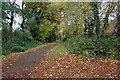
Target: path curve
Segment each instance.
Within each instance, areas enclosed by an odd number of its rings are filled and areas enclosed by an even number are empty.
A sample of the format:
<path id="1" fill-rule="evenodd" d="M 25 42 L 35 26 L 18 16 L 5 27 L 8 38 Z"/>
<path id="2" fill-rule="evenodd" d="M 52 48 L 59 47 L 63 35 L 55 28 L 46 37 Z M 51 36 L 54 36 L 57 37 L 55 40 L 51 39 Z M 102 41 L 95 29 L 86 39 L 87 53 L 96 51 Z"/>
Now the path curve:
<path id="1" fill-rule="evenodd" d="M 3 65 L 2 68 L 2 74 L 3 72 L 2 77 L 5 78 L 26 78 L 31 74 L 29 74 L 31 70 L 39 65 L 41 61 L 41 57 L 42 59 L 45 55 L 46 54 L 53 48 L 57 45 L 61 44 L 63 42 L 59 41 L 58 41 L 51 43 L 36 47 L 36 48 L 28 50 L 28 51 L 22 53 L 24 54 L 20 57 L 16 58 L 14 58 L 16 55 L 10 60 L 4 61 L 2 65 Z"/>

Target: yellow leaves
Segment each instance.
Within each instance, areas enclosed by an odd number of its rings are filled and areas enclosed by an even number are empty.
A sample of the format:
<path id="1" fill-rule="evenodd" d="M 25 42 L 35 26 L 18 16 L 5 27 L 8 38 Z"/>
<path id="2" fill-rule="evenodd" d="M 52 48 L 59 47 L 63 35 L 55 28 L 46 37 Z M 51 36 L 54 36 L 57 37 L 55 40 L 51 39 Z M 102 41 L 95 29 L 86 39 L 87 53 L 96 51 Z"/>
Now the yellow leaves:
<path id="1" fill-rule="evenodd" d="M 61 64 L 60 66 L 62 66 Z"/>
<path id="2" fill-rule="evenodd" d="M 102 52 L 103 52 L 103 50 L 99 50 Z"/>
<path id="3" fill-rule="evenodd" d="M 55 23 L 52 25 L 55 26 L 57 24 Z"/>
<path id="4" fill-rule="evenodd" d="M 51 25 L 53 24 L 48 24 L 47 25 L 45 23 L 43 28 L 43 26 L 36 25 L 35 28 L 37 29 L 34 33 L 34 35 L 39 35 L 35 37 L 40 40 L 45 41 L 45 38 L 48 38 L 50 36 L 50 32 L 54 30 L 53 29 L 54 27 L 52 26 L 56 24 Z M 46 23 L 48 21 L 48 23 L 50 22 L 48 20 L 47 21 L 45 20 Z"/>
<path id="5" fill-rule="evenodd" d="M 107 60 L 104 62 L 107 63 Z"/>
<path id="6" fill-rule="evenodd" d="M 41 7 L 38 9 L 41 10 Z"/>
<path id="7" fill-rule="evenodd" d="M 36 9 L 33 11 L 37 11 L 37 7 Z"/>
<path id="8" fill-rule="evenodd" d="M 9 64 L 11 66 L 14 64 Z"/>
<path id="9" fill-rule="evenodd" d="M 75 54 L 70 54 L 73 56 L 75 56 Z"/>
<path id="10" fill-rule="evenodd" d="M 78 56 L 78 58 L 83 58 L 80 56 Z"/>

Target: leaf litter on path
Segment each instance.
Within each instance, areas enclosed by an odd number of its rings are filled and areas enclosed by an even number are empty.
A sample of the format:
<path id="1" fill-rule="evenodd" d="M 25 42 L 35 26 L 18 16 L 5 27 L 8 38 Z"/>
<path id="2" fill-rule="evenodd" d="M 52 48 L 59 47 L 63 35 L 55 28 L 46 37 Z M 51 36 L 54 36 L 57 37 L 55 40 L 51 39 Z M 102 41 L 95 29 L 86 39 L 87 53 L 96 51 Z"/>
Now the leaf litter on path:
<path id="1" fill-rule="evenodd" d="M 118 67 L 119 67 L 118 65 L 119 61 L 115 60 L 108 59 L 104 60 L 95 60 L 92 58 L 88 58 L 87 56 L 84 60 L 81 56 L 75 56 L 74 54 L 70 54 L 66 52 L 68 51 L 66 49 L 62 54 L 60 50 L 56 50 L 56 46 L 53 50 L 57 51 L 55 52 L 57 53 L 52 53 L 52 55 L 51 55 L 50 51 L 43 59 L 42 62 L 43 64 L 39 67 L 33 71 L 33 72 L 30 77 L 33 76 L 31 77 L 44 78 L 118 78 L 119 71 Z M 34 75 L 35 70 L 37 75 L 32 76 Z M 52 56 L 53 54 L 55 56 Z M 61 45 L 57 46 L 58 47 Z M 41 72 L 42 70 L 42 74 Z"/>

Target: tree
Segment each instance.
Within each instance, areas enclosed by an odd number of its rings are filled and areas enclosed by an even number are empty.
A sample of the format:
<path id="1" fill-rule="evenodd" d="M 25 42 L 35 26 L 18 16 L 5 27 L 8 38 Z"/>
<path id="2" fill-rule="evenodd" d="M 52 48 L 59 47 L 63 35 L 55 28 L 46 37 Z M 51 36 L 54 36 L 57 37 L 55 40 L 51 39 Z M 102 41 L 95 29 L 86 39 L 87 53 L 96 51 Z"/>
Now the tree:
<path id="1" fill-rule="evenodd" d="M 60 30 L 64 31 L 63 32 L 63 36 L 66 38 L 70 36 L 70 35 L 74 35 L 79 36 L 82 34 L 84 34 L 84 29 L 83 25 L 85 24 L 86 26 L 85 28 L 88 27 L 88 24 L 92 18 L 93 14 L 91 13 L 93 13 L 90 6 L 89 7 L 89 3 L 85 2 L 82 2 L 78 3 L 74 2 L 66 3 L 62 2 L 60 3 L 56 3 L 57 7 L 60 11 L 59 15 L 61 15 L 61 21 L 63 28 L 62 26 Z"/>
<path id="2" fill-rule="evenodd" d="M 90 24 L 88 24 L 89 28 L 88 29 L 88 37 L 89 37 L 93 36 L 93 32 L 94 24 L 94 19 L 92 19 Z"/>
<path id="3" fill-rule="evenodd" d="M 112 2 L 113 3 L 106 3 L 109 5 L 105 8 L 107 9 L 105 15 L 104 21 L 104 25 L 102 33 L 104 36 L 104 38 L 107 30 L 108 25 L 109 27 L 108 21 L 109 23 L 108 19 L 110 14 L 112 13 L 116 6 L 116 3 Z"/>
<path id="4" fill-rule="evenodd" d="M 30 10 L 27 12 L 30 12 L 32 15 L 32 17 L 27 18 L 27 21 L 26 22 L 29 27 L 30 27 L 30 31 L 33 37 L 37 40 L 44 41 L 51 37 L 51 35 L 56 35 L 53 33 L 55 33 L 52 25 L 56 23 L 60 23 L 59 22 L 56 17 L 55 14 L 56 14 L 54 9 L 53 8 L 52 3 L 48 2 L 50 3 L 46 2 L 27 2 L 26 4 L 25 2 L 26 8 L 26 9 Z"/>
<path id="5" fill-rule="evenodd" d="M 49 2 L 28 2 L 27 1 L 26 6 L 31 12 L 32 10 L 32 13 L 34 16 L 37 23 L 38 24 L 40 24 L 44 18 L 45 19 L 50 20 L 52 22 L 57 22 L 57 20 L 56 20 L 54 15 L 55 15 L 54 9 L 53 11 L 51 8 L 52 4 Z"/>
<path id="6" fill-rule="evenodd" d="M 25 4 L 25 2 L 22 2 L 22 10 L 21 8 L 22 15 L 22 19 L 23 17 L 21 25 L 22 30 L 24 30 L 24 22 L 25 24 L 26 15 L 24 14 L 26 14 L 24 6 Z"/>
<path id="7" fill-rule="evenodd" d="M 92 2 L 90 3 L 93 9 L 92 8 L 94 15 L 94 21 L 93 19 L 90 26 L 91 28 L 91 29 L 90 33 L 91 31 L 90 36 L 92 35 L 92 31 L 95 25 L 96 27 L 96 35 L 99 35 L 100 33 L 100 22 L 99 15 L 98 6 L 98 2 Z"/>
<path id="8" fill-rule="evenodd" d="M 117 11 L 117 35 L 115 36 L 120 37 L 120 0 L 118 2 L 117 9 L 118 13 Z"/>
<path id="9" fill-rule="evenodd" d="M 19 9 L 19 7 L 20 6 L 15 3 L 16 1 L 17 0 L 13 0 L 9 2 L 2 2 L 2 9 L 3 17 L 2 15 L 3 23 L 9 23 L 10 27 L 10 32 L 12 32 L 12 27 L 14 22 L 14 18 L 15 16 L 14 15 L 19 12 L 20 7 Z"/>

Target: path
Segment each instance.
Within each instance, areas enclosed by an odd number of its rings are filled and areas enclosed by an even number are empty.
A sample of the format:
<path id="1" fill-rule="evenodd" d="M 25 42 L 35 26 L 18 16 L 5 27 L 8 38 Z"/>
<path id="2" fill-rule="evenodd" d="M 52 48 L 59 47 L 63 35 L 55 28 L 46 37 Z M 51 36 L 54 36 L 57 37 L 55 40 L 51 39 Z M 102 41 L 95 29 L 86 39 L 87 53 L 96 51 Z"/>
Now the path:
<path id="1" fill-rule="evenodd" d="M 12 78 L 26 78 L 28 77 L 31 70 L 40 64 L 41 60 L 39 60 L 43 57 L 44 57 L 45 54 L 49 52 L 52 48 L 61 43 L 60 41 L 56 41 L 58 42 L 51 43 L 36 47 L 35 49 L 32 49 L 23 53 L 25 55 L 22 55 L 22 57 L 15 58 L 11 60 L 3 62 L 3 66 L 2 68 L 3 76 L 2 74 L 3 78 L 9 78 L 7 77 Z"/>

